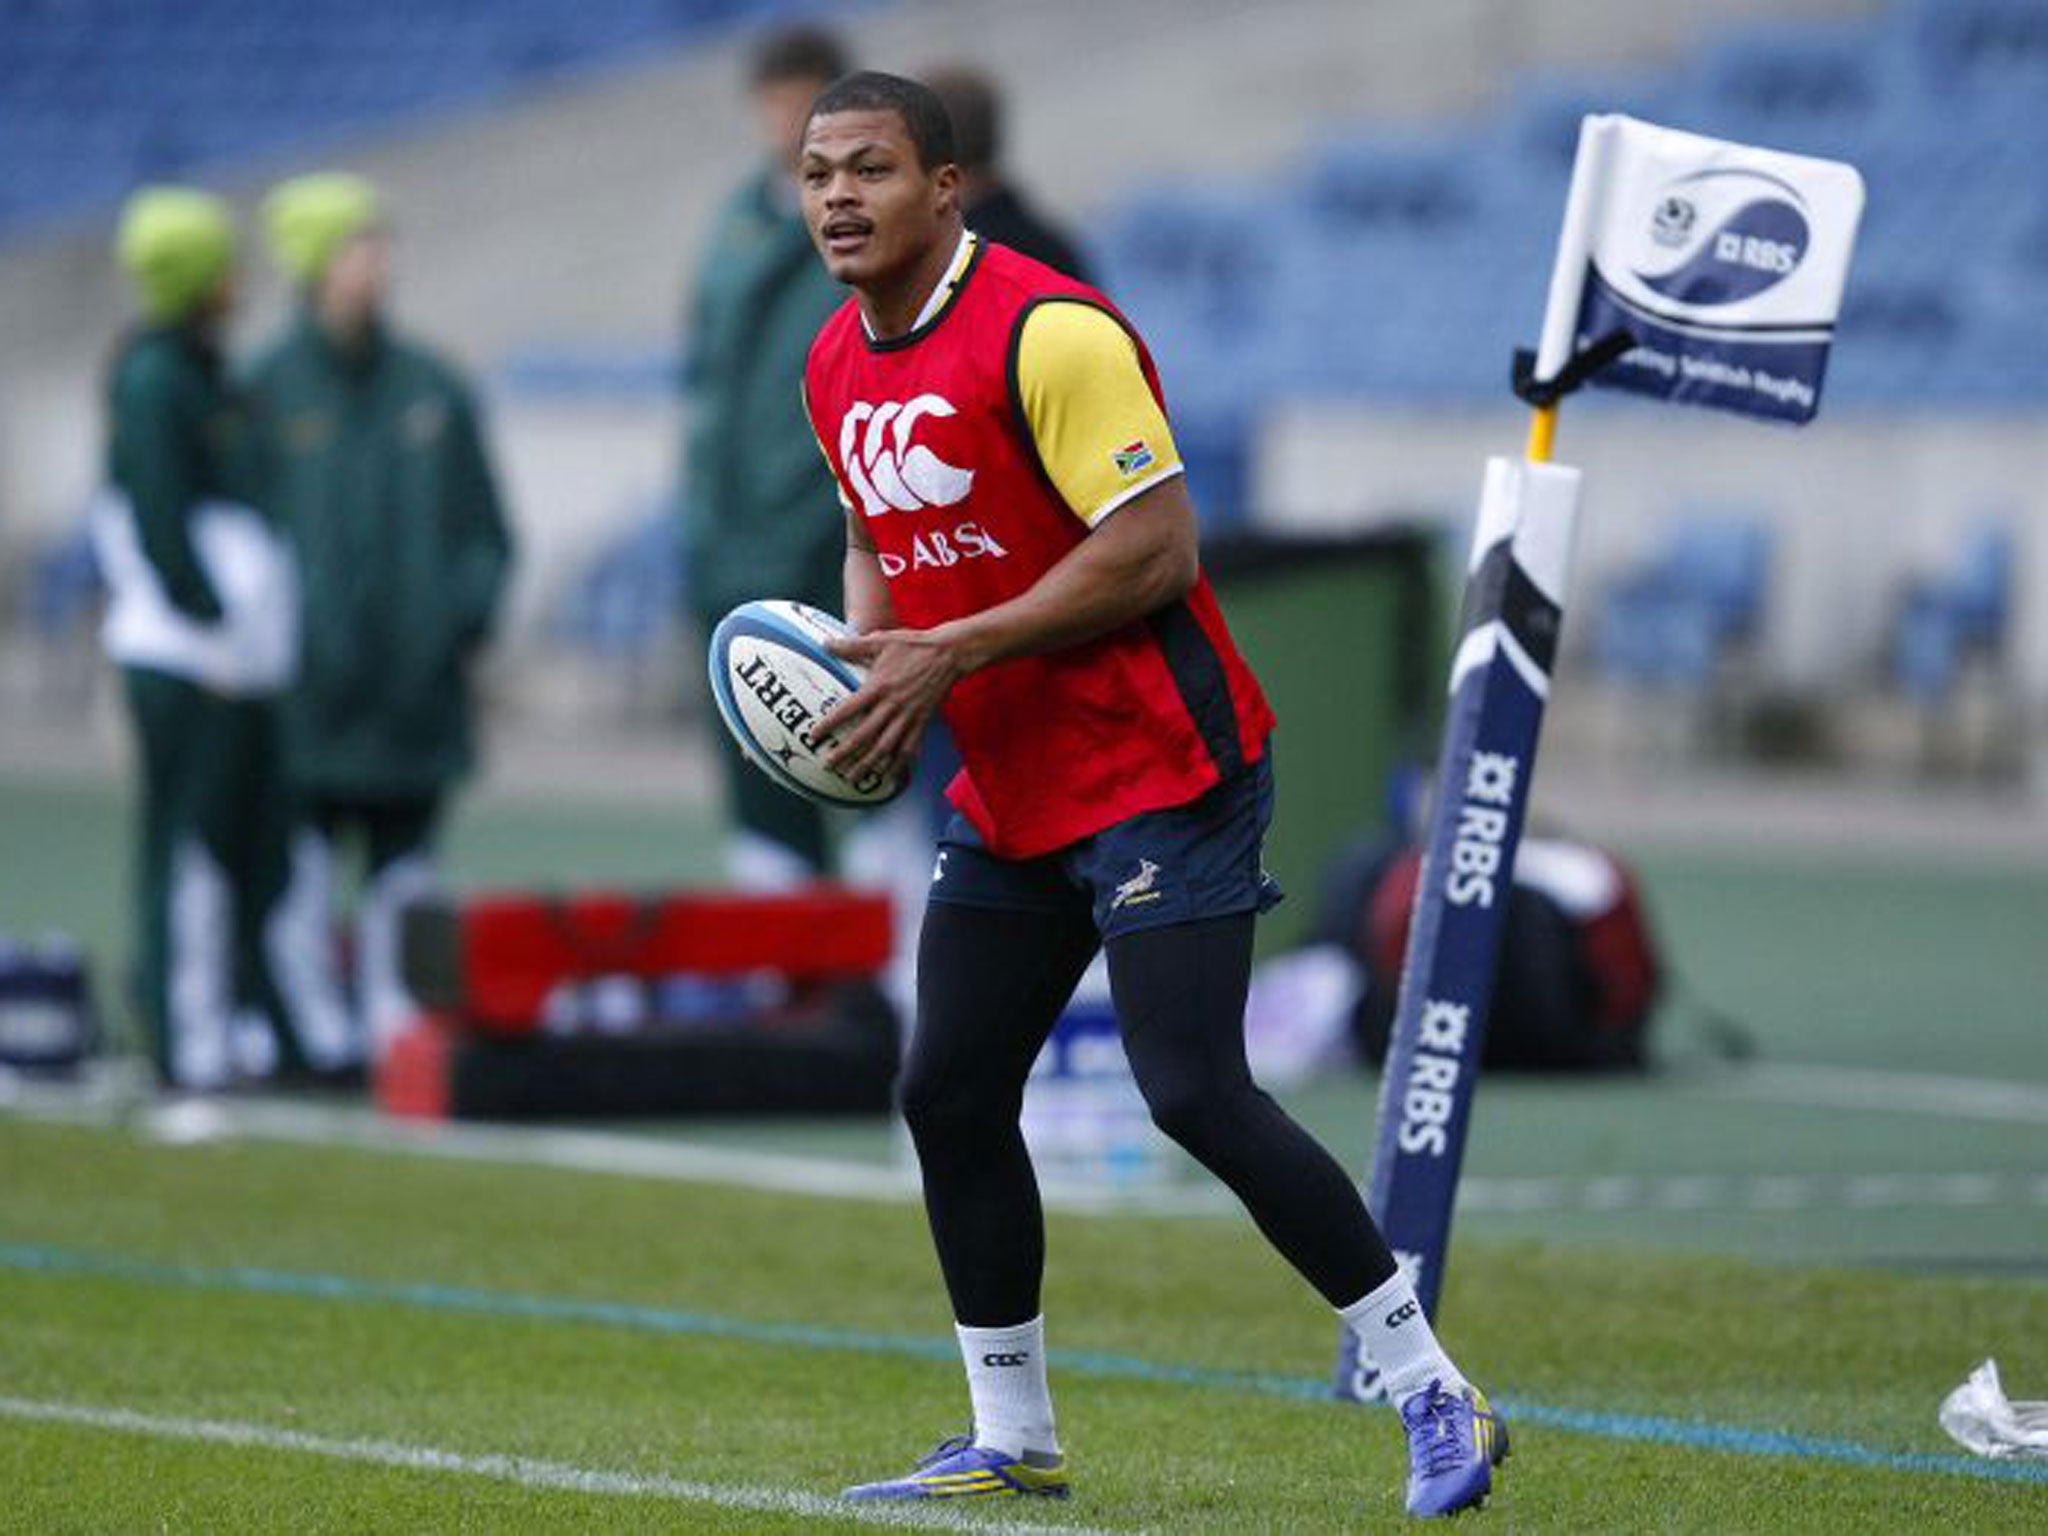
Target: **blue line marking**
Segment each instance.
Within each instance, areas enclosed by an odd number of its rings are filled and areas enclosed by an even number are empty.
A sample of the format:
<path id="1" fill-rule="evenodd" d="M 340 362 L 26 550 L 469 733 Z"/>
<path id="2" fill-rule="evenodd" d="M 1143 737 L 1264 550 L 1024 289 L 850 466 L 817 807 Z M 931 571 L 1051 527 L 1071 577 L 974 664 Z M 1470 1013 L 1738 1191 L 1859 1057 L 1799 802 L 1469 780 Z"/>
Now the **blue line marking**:
<path id="1" fill-rule="evenodd" d="M 663 1334 L 712 1337 L 760 1344 L 837 1350 L 952 1363 L 958 1359 L 955 1341 L 831 1327 L 758 1321 L 634 1304 L 517 1294 L 446 1284 L 391 1282 L 245 1266 L 218 1268 L 148 1261 L 41 1245 L 0 1242 L 0 1268 L 37 1274 L 86 1276 L 160 1287 L 404 1306 L 426 1311 L 592 1324 Z M 1591 1412 L 1503 1396 L 1495 1399 L 1511 1421 L 1608 1439 L 1672 1445 L 1732 1455 L 1816 1460 L 1889 1471 L 2048 1485 L 2048 1463 L 1979 1460 L 1962 1455 L 1887 1451 L 1849 1441 L 1649 1415 Z M 1084 1377 L 1196 1388 L 1299 1401 L 1332 1401 L 1327 1380 L 1175 1364 L 1093 1351 L 1053 1349 L 1048 1362 L 1065 1372 Z"/>

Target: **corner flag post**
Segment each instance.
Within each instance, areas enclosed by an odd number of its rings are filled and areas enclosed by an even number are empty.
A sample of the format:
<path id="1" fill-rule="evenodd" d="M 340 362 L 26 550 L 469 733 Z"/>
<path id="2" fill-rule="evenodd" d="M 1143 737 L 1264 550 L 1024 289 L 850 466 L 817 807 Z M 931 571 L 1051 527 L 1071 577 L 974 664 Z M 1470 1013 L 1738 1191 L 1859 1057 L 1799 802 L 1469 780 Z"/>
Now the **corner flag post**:
<path id="1" fill-rule="evenodd" d="M 1560 630 L 1580 485 L 1578 470 L 1551 462 L 1560 399 L 1616 363 L 1603 384 L 1800 424 L 1813 416 L 1862 202 L 1862 182 L 1851 167 L 1701 138 L 1612 115 L 1584 119 L 1537 351 L 1516 356 L 1515 391 L 1534 407 L 1524 457 L 1488 459 L 1460 617 L 1432 810 L 1382 1083 L 1368 1203 L 1427 1311 L 1435 1314 L 1509 893 Z M 1341 1329 L 1333 1392 L 1342 1399 L 1379 1400 L 1378 1372 L 1348 1328 Z"/>

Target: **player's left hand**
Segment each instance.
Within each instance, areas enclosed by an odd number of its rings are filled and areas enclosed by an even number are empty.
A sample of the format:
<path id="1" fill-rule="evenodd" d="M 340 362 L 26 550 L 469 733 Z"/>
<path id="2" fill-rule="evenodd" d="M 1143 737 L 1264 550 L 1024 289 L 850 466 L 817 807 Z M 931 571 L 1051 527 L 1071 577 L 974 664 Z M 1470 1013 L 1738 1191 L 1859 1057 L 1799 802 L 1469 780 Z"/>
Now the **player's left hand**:
<path id="1" fill-rule="evenodd" d="M 868 669 L 862 686 L 823 717 L 817 729 L 821 736 L 837 739 L 825 755 L 826 766 L 856 782 L 870 775 L 887 776 L 907 770 L 916 758 L 929 721 L 950 688 L 966 673 L 948 641 L 934 630 L 891 629 L 828 641 L 828 648 L 838 656 Z"/>

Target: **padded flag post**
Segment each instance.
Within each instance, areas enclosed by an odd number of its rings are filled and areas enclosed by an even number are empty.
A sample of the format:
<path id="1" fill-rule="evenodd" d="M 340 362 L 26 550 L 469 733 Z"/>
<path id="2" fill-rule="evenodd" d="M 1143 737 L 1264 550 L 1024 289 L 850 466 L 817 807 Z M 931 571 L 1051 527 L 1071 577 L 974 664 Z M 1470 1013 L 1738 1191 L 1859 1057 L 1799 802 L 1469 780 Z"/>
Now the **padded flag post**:
<path id="1" fill-rule="evenodd" d="M 1551 463 L 1559 401 L 1588 381 L 1796 425 L 1813 417 L 1863 201 L 1862 181 L 1853 167 L 1680 133 L 1614 114 L 1584 118 L 1537 351 L 1515 357 L 1514 392 L 1534 408 L 1524 460 L 1489 460 L 1458 637 L 1432 815 L 1382 1085 L 1368 1202 L 1426 1309 L 1435 1314 L 1496 962 L 1558 639 L 1579 489 L 1578 471 Z M 1339 1398 L 1379 1399 L 1376 1369 L 1343 1328 L 1334 1383 Z"/>
<path id="2" fill-rule="evenodd" d="M 1435 1311 L 1509 889 L 1558 641 L 1579 484 L 1576 468 L 1495 457 L 1487 466 L 1451 677 L 1449 712 L 1436 775 L 1436 796 L 1381 1091 L 1369 1205 L 1428 1311 Z M 1376 1373 L 1348 1328 L 1341 1331 L 1335 1390 L 1342 1398 L 1377 1399 Z"/>

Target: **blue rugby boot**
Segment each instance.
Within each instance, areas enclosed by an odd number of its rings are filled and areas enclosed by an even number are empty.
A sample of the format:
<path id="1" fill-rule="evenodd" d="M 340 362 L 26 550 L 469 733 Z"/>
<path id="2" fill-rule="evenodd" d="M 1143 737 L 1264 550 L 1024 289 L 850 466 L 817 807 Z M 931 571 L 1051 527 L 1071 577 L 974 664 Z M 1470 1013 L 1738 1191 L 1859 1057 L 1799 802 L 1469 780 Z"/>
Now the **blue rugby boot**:
<path id="1" fill-rule="evenodd" d="M 1509 1455 L 1508 1427 L 1477 1388 L 1468 1386 L 1457 1392 L 1445 1391 L 1438 1380 L 1400 1404 L 1400 1414 L 1409 1444 L 1410 1470 L 1405 1506 L 1411 1515 L 1427 1517 L 1448 1516 L 1483 1504 L 1492 1489 L 1493 1469 Z"/>
<path id="2" fill-rule="evenodd" d="M 1071 1493 L 1063 1457 L 1027 1453 L 1023 1459 L 973 1444 L 971 1436 L 957 1436 L 941 1442 L 903 1478 L 853 1486 L 843 1491 L 842 1498 L 856 1501 L 995 1498 L 1026 1496 L 1065 1498 Z"/>

